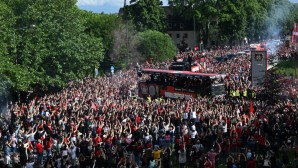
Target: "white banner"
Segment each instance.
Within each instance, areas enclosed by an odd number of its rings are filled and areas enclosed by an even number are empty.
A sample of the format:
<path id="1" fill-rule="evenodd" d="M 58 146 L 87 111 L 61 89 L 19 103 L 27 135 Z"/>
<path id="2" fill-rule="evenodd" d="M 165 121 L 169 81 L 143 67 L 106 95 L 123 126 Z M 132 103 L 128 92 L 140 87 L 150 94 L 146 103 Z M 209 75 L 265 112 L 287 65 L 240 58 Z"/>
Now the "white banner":
<path id="1" fill-rule="evenodd" d="M 192 96 L 187 94 L 177 93 L 169 92 L 165 92 L 165 97 L 172 98 L 176 98 L 183 99 L 183 98 L 187 99 L 187 100 L 192 98 Z"/>
<path id="2" fill-rule="evenodd" d="M 265 74 L 266 76 L 267 66 L 267 51 L 251 51 L 251 70 L 252 84 L 253 88 L 255 86 L 262 86 L 264 82 Z"/>

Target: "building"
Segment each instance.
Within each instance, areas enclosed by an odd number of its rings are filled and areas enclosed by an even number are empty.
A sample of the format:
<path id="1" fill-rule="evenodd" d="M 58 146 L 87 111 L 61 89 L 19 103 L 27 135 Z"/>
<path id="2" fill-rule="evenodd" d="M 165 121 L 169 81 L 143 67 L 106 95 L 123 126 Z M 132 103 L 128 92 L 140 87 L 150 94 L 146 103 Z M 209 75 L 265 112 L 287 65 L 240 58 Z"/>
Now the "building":
<path id="1" fill-rule="evenodd" d="M 172 14 L 172 9 L 168 6 L 164 6 L 163 8 L 165 12 L 167 19 L 167 34 L 172 38 L 174 43 L 179 49 L 183 50 L 188 49 L 186 48 L 193 49 L 198 43 L 198 33 L 195 29 L 195 20 L 187 20 L 185 19 L 181 16 L 176 16 Z"/>

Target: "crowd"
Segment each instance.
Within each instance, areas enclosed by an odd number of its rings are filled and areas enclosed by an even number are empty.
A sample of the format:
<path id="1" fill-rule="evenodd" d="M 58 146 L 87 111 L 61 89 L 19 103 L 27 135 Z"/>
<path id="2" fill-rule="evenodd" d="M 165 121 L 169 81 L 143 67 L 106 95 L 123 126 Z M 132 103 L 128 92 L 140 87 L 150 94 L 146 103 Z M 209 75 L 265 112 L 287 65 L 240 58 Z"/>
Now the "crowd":
<path id="1" fill-rule="evenodd" d="M 297 102 L 283 101 L 273 104 L 264 99 L 256 97 L 252 101 L 243 95 L 219 97 L 200 97 L 188 100 L 160 98 L 153 100 L 137 99 L 136 94 L 138 77 L 135 70 L 128 70 L 114 75 L 95 78 L 86 78 L 80 81 L 69 83 L 68 87 L 57 93 L 27 100 L 21 104 L 15 103 L 10 104 L 8 116 L 2 116 L 0 123 L 0 133 L 3 163 L 0 167 L 55 167 L 60 168 L 79 167 L 100 168 L 115 167 L 119 168 L 156 167 L 197 167 L 212 168 L 223 166 L 228 168 L 243 167 L 253 168 L 258 167 L 269 167 L 273 168 L 297 166 L 298 158 L 297 152 L 298 106 Z M 233 89 L 250 87 L 250 82 L 248 77 L 250 66 L 247 56 L 240 56 L 230 61 L 220 63 L 213 60 L 214 54 L 212 50 L 205 58 L 205 72 L 227 73 L 226 83 L 229 88 Z M 223 52 L 234 52 L 237 50 L 228 50 Z"/>

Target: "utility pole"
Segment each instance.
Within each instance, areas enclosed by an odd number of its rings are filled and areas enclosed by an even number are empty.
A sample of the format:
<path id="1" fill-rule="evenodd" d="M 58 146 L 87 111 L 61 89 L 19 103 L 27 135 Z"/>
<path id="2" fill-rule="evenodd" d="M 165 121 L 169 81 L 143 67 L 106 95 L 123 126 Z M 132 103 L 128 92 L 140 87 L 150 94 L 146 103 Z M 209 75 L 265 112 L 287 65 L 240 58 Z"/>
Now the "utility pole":
<path id="1" fill-rule="evenodd" d="M 124 9 L 125 19 L 126 33 L 126 54 L 127 68 L 129 64 L 129 46 L 128 31 L 128 13 L 126 9 L 127 4 L 126 1 L 127 0 L 124 0 Z"/>
<path id="2" fill-rule="evenodd" d="M 196 45 L 196 26 L 195 13 L 194 5 L 195 5 L 194 3 L 192 6 L 193 13 L 194 11 L 193 18 L 194 30 L 193 34 L 194 32 L 194 49 Z"/>

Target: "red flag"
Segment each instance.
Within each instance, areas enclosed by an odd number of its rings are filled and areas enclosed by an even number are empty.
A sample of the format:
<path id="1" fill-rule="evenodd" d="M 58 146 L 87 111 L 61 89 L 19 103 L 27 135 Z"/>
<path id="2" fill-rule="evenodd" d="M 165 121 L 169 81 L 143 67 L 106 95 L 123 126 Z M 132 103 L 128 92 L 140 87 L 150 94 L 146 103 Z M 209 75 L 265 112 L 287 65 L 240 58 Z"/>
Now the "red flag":
<path id="1" fill-rule="evenodd" d="M 91 108 L 95 110 L 97 109 L 93 101 L 91 107 Z"/>
<path id="2" fill-rule="evenodd" d="M 250 113 L 254 113 L 254 108 L 253 107 L 252 100 L 250 100 L 250 104 L 249 111 Z"/>

